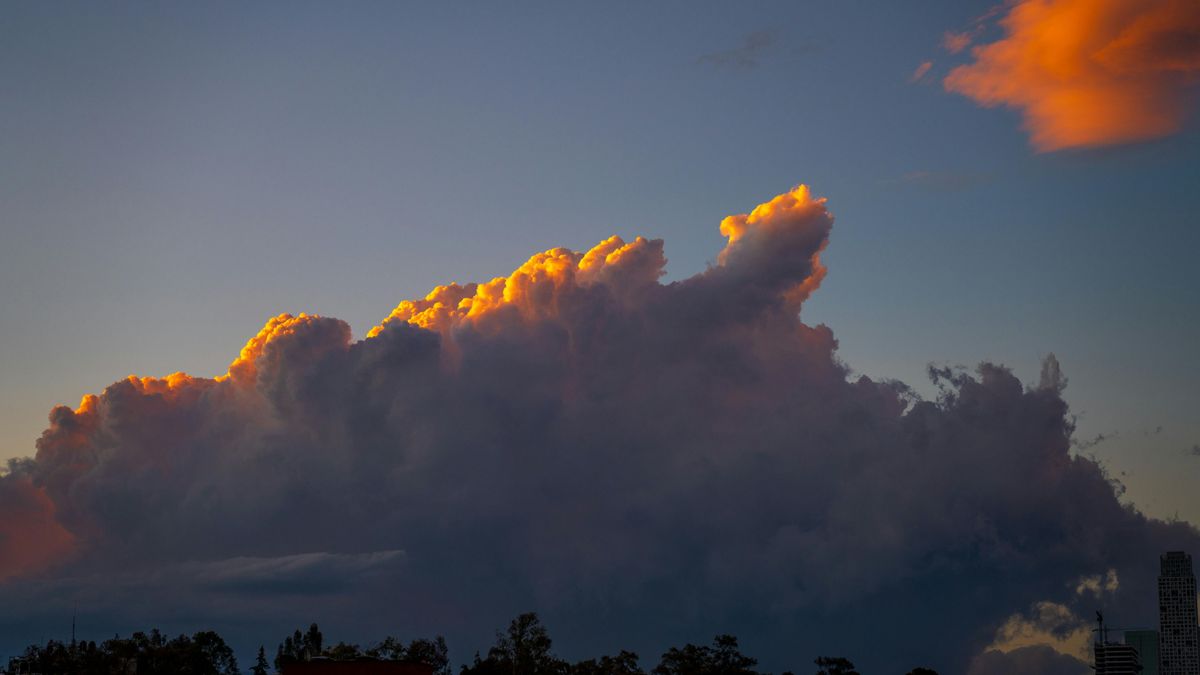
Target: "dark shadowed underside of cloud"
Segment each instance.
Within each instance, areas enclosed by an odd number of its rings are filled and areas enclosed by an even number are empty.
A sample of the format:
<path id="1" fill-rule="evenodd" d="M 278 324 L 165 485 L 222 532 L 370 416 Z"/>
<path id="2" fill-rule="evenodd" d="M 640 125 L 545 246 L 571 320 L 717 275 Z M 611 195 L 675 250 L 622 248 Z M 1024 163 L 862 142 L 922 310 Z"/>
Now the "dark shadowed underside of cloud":
<path id="1" fill-rule="evenodd" d="M 1070 453 L 1072 427 L 1056 362 L 1048 361 L 1039 382 L 1027 387 L 1003 367 L 985 363 L 972 372 L 935 368 L 939 400 L 918 401 L 902 383 L 849 380 L 830 328 L 803 324 L 798 313 L 826 273 L 820 261 L 833 221 L 824 204 L 802 187 L 720 224 L 728 243 L 712 268 L 664 286 L 661 241 L 609 239 L 585 254 L 557 248 L 537 255 L 511 275 L 484 283 L 440 286 L 423 299 L 402 302 L 368 338 L 356 342 L 340 320 L 303 315 L 272 318 L 221 378 L 127 378 L 73 408 L 55 408 L 34 459 L 14 462 L 0 489 L 0 650 L 41 637 L 77 604 L 88 621 L 106 631 L 163 622 L 183 630 L 224 626 L 252 648 L 312 619 L 347 631 L 345 639 L 364 640 L 390 633 L 447 633 L 460 661 L 489 641 L 493 630 L 519 611 L 541 611 L 566 655 L 636 649 L 652 660 L 668 645 L 734 631 L 769 670 L 800 669 L 819 653 L 844 653 L 880 673 L 925 664 L 949 673 L 988 667 L 997 657 L 982 654 L 1012 616 L 1049 602 L 1071 621 L 1102 600 L 1115 616 L 1151 618 L 1156 554 L 1165 549 L 1200 549 L 1190 525 L 1152 520 L 1121 504 L 1102 466 Z M 1111 570 L 1120 583 L 1081 583 Z"/>

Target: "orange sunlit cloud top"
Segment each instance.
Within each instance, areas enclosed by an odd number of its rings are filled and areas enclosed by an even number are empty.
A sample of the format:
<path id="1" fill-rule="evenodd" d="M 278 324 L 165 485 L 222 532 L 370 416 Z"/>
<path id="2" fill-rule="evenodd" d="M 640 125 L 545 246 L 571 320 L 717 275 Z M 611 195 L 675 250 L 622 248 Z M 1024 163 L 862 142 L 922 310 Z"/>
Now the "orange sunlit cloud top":
<path id="1" fill-rule="evenodd" d="M 486 283 L 450 284 L 438 286 L 422 299 L 402 301 L 381 324 L 369 330 L 368 338 L 377 336 L 390 323 L 400 321 L 445 333 L 464 321 L 479 321 L 507 310 L 526 317 L 543 318 L 556 313 L 559 296 L 603 282 L 619 297 L 655 283 L 663 275 L 665 262 L 661 240 L 649 240 L 639 236 L 629 243 L 618 236 L 611 236 L 584 253 L 557 247 L 534 255 L 507 277 L 497 277 Z M 767 232 L 790 227 L 795 220 L 825 216 L 826 199 L 813 197 L 807 185 L 798 186 L 759 205 L 748 214 L 728 216 L 720 222 L 720 233 L 729 240 L 718 256 L 718 263 L 724 265 L 747 233 L 754 230 Z M 819 284 L 825 273 L 816 251 L 810 262 L 813 274 L 792 290 L 796 300 L 802 300 Z"/>
<path id="2" fill-rule="evenodd" d="M 1188 91 L 1200 78 L 1200 4 L 1194 0 L 1022 0 L 999 21 L 1006 34 L 1000 40 L 973 48 L 974 62 L 953 69 L 944 80 L 946 89 L 966 96 L 987 107 L 1002 105 L 1020 109 L 1033 146 L 1041 152 L 1070 148 L 1116 144 L 1164 137 L 1180 130 L 1188 117 Z"/>

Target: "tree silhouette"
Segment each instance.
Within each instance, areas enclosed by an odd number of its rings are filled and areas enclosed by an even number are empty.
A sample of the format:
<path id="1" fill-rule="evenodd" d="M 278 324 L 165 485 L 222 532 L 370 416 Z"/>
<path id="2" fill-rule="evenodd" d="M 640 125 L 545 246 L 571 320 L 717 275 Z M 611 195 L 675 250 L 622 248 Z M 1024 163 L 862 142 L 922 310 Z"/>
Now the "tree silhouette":
<path id="1" fill-rule="evenodd" d="M 323 636 L 317 624 L 313 622 L 304 636 L 304 645 L 311 657 L 320 656 L 323 652 Z"/>
<path id="2" fill-rule="evenodd" d="M 476 653 L 472 666 L 462 666 L 461 675 L 565 675 L 569 669 L 566 663 L 551 654 L 552 641 L 535 613 L 524 613 L 513 619 L 506 632 L 497 634 L 497 643 L 489 650 L 487 658 L 481 660 Z"/>
<path id="3" fill-rule="evenodd" d="M 407 649 L 403 642 L 392 636 L 387 636 L 380 642 L 368 648 L 365 652 L 366 656 L 383 660 L 405 660 L 407 655 Z"/>
<path id="4" fill-rule="evenodd" d="M 435 675 L 451 675 L 451 670 L 446 641 L 443 636 L 438 636 L 432 640 L 424 639 L 415 639 L 404 649 L 402 658 L 408 661 L 419 662 L 433 667 Z"/>
<path id="5" fill-rule="evenodd" d="M 922 667 L 918 667 L 911 670 L 907 675 L 939 675 L 936 671 L 932 669 Z"/>
<path id="6" fill-rule="evenodd" d="M 363 656 L 363 652 L 359 645 L 339 641 L 337 644 L 324 650 L 320 655 L 334 660 L 351 660 Z"/>
<path id="7" fill-rule="evenodd" d="M 591 659 L 579 662 L 570 667 L 569 675 L 645 675 L 644 671 L 640 668 L 637 653 L 622 650 L 617 656 L 603 656 L 599 660 Z"/>
<path id="8" fill-rule="evenodd" d="M 848 659 L 841 657 L 829 657 L 823 656 L 815 659 L 814 662 L 819 669 L 815 675 L 860 675 L 855 669 L 854 664 Z"/>
<path id="9" fill-rule="evenodd" d="M 220 675 L 240 675 L 236 658 L 233 651 L 215 631 L 202 631 L 195 634 L 192 640 L 194 647 L 192 659 L 196 665 L 194 673 L 212 673 Z M 180 636 L 179 640 L 185 640 L 184 636 Z"/>
<path id="10" fill-rule="evenodd" d="M 31 645 L 9 666 L 16 671 L 34 672 L 50 675 L 73 675 L 77 673 L 92 675 L 113 675 L 135 672 L 152 675 L 169 673 L 183 675 L 240 675 L 234 653 L 219 635 L 211 631 L 202 631 L 191 636 L 181 635 L 169 641 L 157 628 L 148 634 L 139 632 L 126 639 L 117 636 L 98 645 L 92 641 L 74 642 L 69 645 L 51 640 L 45 646 Z"/>
<path id="11" fill-rule="evenodd" d="M 268 663 L 266 659 L 264 646 L 260 645 L 257 656 L 255 665 L 251 669 L 252 675 L 268 675 L 269 672 Z"/>
<path id="12" fill-rule="evenodd" d="M 719 635 L 714 638 L 713 647 L 688 644 L 681 649 L 672 647 L 663 655 L 659 664 L 651 672 L 655 675 L 758 675 L 752 668 L 757 664 L 757 660 L 740 653 L 736 636 L 728 635 Z"/>

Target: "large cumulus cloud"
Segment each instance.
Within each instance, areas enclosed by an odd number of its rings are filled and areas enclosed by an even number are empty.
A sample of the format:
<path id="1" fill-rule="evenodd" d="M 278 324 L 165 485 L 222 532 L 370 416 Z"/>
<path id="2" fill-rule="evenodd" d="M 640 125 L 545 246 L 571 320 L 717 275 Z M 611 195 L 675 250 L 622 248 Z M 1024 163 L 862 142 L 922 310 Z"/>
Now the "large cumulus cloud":
<path id="1" fill-rule="evenodd" d="M 922 401 L 901 383 L 849 378 L 830 328 L 803 324 L 798 313 L 826 273 L 820 259 L 834 222 L 824 203 L 802 186 L 720 224 L 728 242 L 711 267 L 681 282 L 659 283 L 665 263 L 662 241 L 608 239 L 585 253 L 556 248 L 536 255 L 506 278 L 438 287 L 423 299 L 402 302 L 367 338 L 355 342 L 345 322 L 307 315 L 275 317 L 250 341 L 223 377 L 127 378 L 72 408 L 55 408 L 35 454 L 0 480 L 0 576 L 0 624 L 16 642 L 25 638 L 13 606 L 53 608 L 82 593 L 96 623 L 163 617 L 233 626 L 251 639 L 314 617 L 375 636 L 398 629 L 446 631 L 462 652 L 482 647 L 492 629 L 520 610 L 541 610 L 569 654 L 635 648 L 651 659 L 668 645 L 732 630 L 772 669 L 800 668 L 818 653 L 847 653 L 869 667 L 898 670 L 922 663 L 961 673 L 1014 615 L 1048 602 L 1082 613 L 1081 580 L 1111 573 L 1122 581 L 1106 601 L 1131 614 L 1148 611 L 1158 550 L 1195 547 L 1196 533 L 1188 524 L 1155 522 L 1122 504 L 1101 465 L 1070 453 L 1072 427 L 1055 361 L 1028 387 L 1002 366 L 983 364 L 976 371 L 932 370 L 942 395 Z"/>

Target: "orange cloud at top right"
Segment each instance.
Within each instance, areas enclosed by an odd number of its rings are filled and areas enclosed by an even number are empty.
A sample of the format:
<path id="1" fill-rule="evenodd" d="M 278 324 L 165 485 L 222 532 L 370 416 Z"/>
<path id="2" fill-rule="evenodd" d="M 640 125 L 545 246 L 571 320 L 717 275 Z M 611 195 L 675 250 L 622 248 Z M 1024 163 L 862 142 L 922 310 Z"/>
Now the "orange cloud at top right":
<path id="1" fill-rule="evenodd" d="M 987 107 L 1004 105 L 1020 110 L 1033 147 L 1040 152 L 1135 142 L 1163 137 L 1179 131 L 1186 121 L 1200 74 L 1200 0 L 1017 0 L 999 21 L 1004 33 L 1000 40 L 972 48 L 973 62 L 952 69 L 944 80 L 946 90 L 962 94 Z"/>

